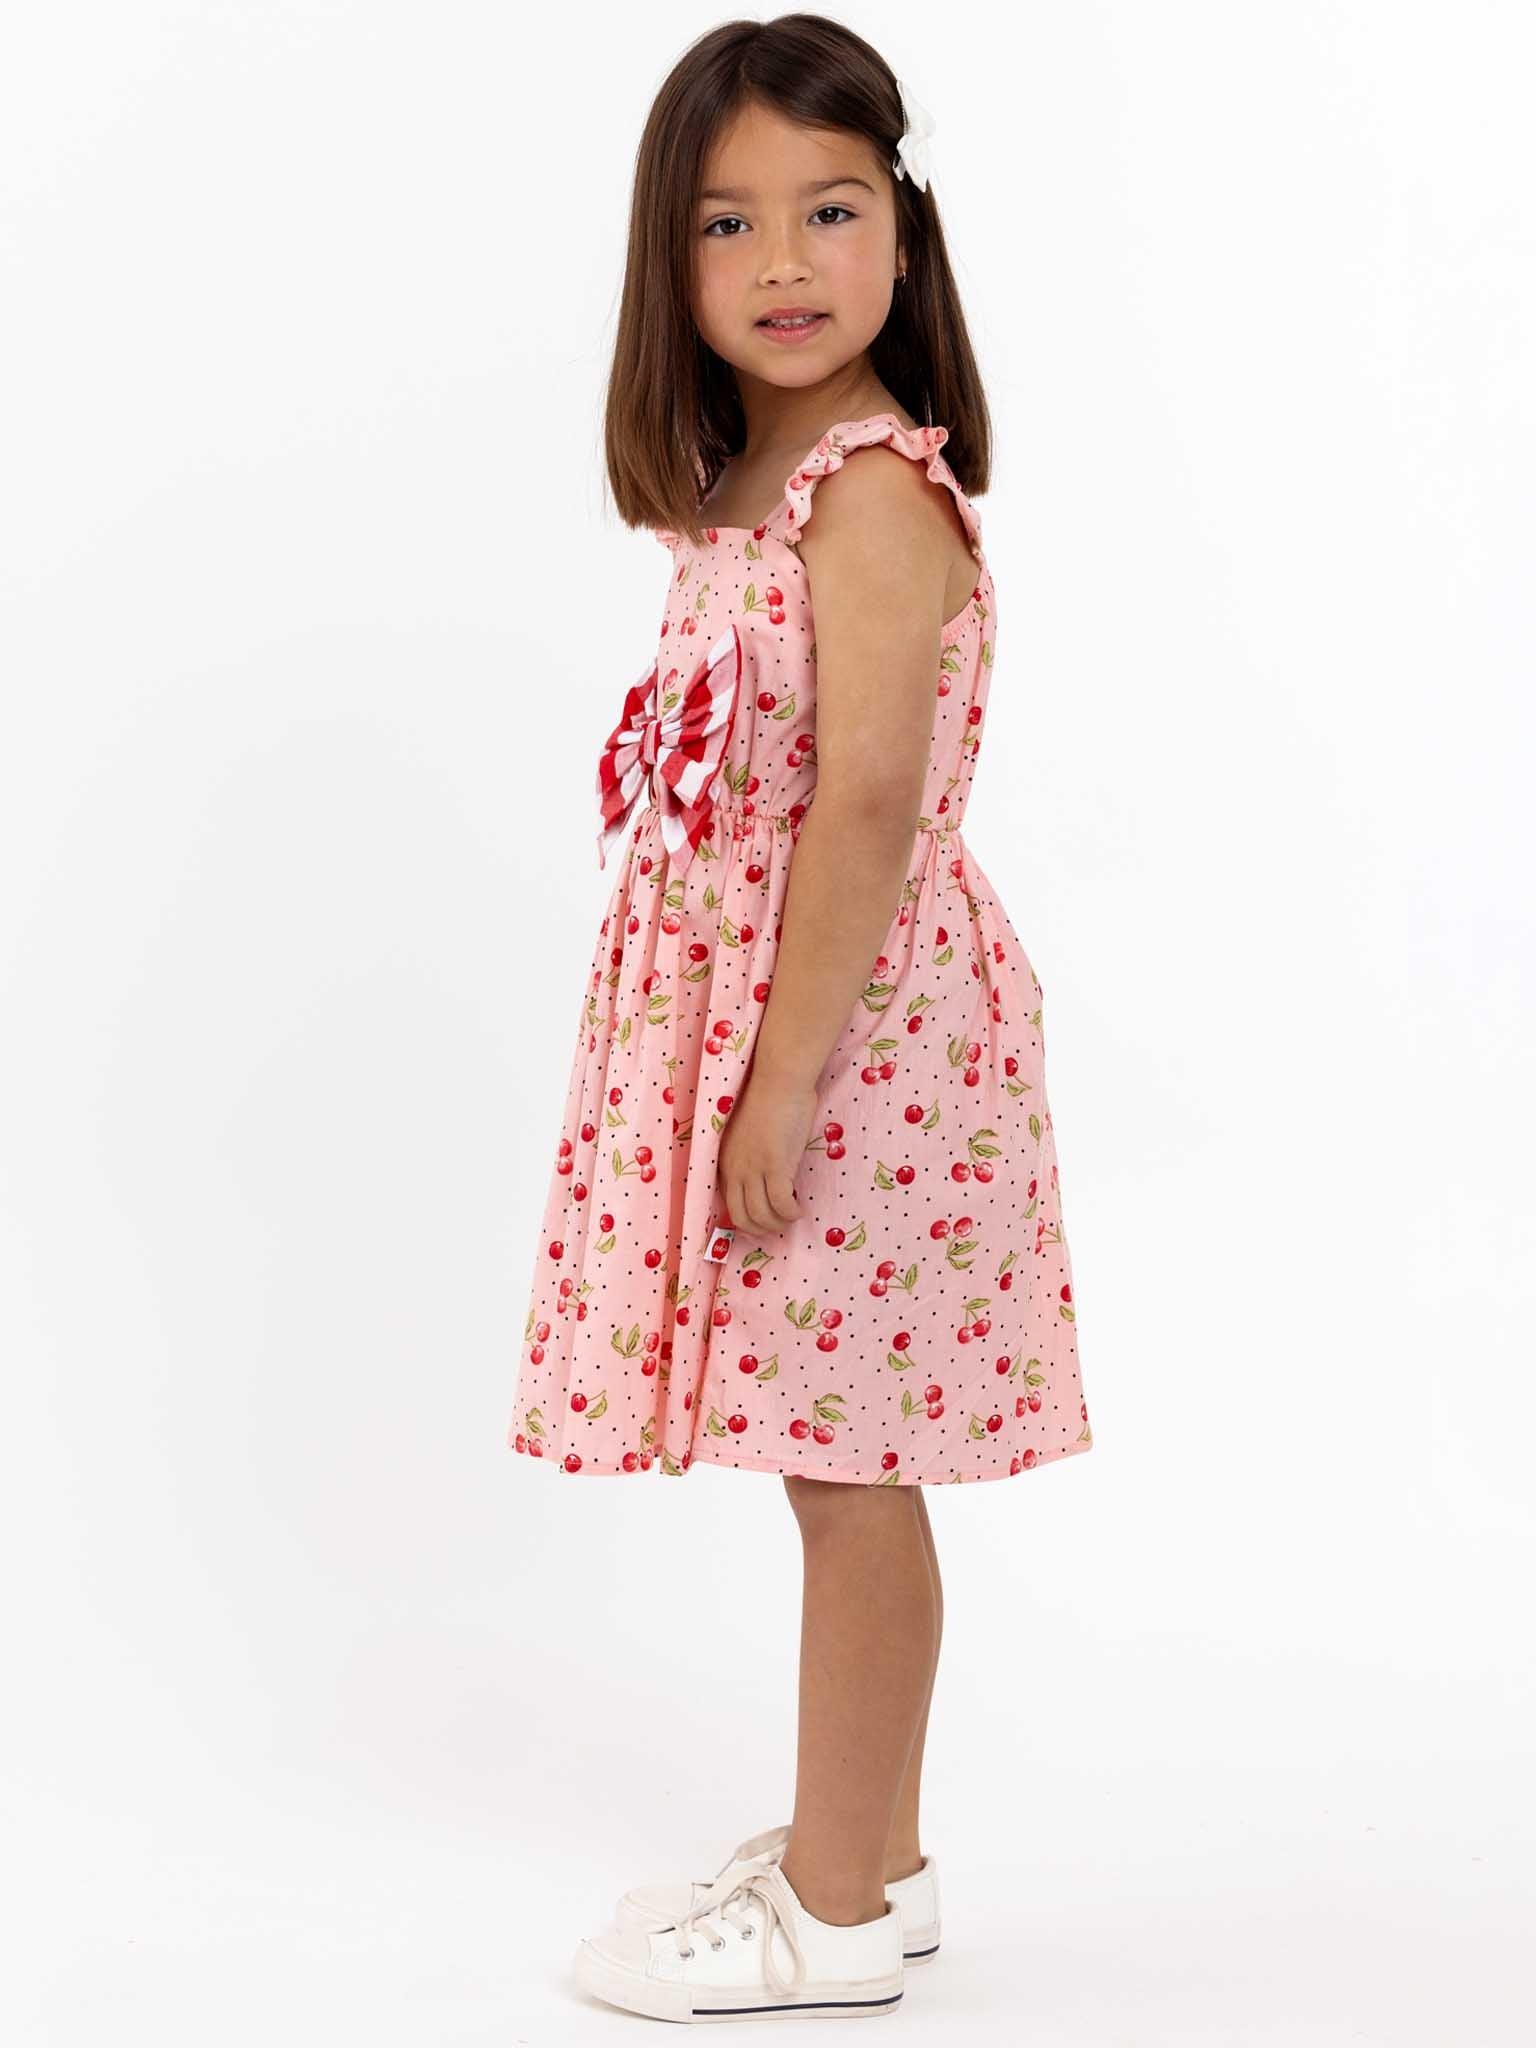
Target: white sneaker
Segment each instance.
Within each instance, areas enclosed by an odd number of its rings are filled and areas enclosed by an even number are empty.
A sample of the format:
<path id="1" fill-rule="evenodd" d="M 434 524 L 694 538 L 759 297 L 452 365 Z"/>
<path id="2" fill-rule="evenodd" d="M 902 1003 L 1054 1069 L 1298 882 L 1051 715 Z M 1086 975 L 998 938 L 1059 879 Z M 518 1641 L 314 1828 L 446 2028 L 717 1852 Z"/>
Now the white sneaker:
<path id="1" fill-rule="evenodd" d="M 776 1858 L 763 1854 L 707 1888 L 704 1898 L 674 1924 L 660 1930 L 617 1926 L 581 1941 L 574 1962 L 581 1987 L 605 2002 L 643 2015 L 677 2021 L 704 2021 L 767 2016 L 854 2017 L 893 2011 L 902 1998 L 902 1940 L 898 1910 L 888 1900 L 881 1917 L 851 1926 L 824 1922 L 805 1911 Z"/>
<path id="2" fill-rule="evenodd" d="M 651 1930 L 674 1926 L 714 1886 L 762 1856 L 779 1860 L 789 1840 L 790 1828 L 786 1825 L 767 1830 L 741 1843 L 715 1877 L 636 1886 L 623 1896 L 616 1909 L 617 1925 Z M 902 1930 L 904 1962 L 909 1966 L 932 1960 L 940 1943 L 940 1915 L 937 1873 L 933 1857 L 927 1856 L 915 1872 L 885 1885 L 885 1896 L 898 1910 Z"/>

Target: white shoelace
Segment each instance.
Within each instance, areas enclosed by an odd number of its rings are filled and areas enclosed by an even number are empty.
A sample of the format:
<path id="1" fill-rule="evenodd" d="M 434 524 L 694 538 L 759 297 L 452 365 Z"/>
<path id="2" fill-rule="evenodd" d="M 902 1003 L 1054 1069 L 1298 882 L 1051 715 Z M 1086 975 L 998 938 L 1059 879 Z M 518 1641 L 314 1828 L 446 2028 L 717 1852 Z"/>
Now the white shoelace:
<path id="1" fill-rule="evenodd" d="M 805 1959 L 792 1924 L 797 1903 L 776 1861 L 763 1857 L 727 1884 L 722 1878 L 672 1929 L 678 1951 L 684 1959 L 692 1955 L 694 1934 L 702 1933 L 717 1950 L 727 1945 L 708 1923 L 714 1918 L 734 1926 L 744 1940 L 758 1937 L 758 1928 L 742 1909 L 749 1898 L 758 1901 L 763 1908 L 764 1974 L 768 1986 L 780 1996 L 787 1996 L 803 1982 L 806 1971 Z M 776 1927 L 782 1931 L 793 1958 L 793 1971 L 786 1980 L 774 1952 L 773 1935 Z"/>
<path id="2" fill-rule="evenodd" d="M 736 1847 L 727 1863 L 716 1875 L 717 1880 L 733 1862 L 754 1860 L 781 1851 L 787 1847 L 791 1828 L 785 1824 L 773 1827 L 745 1840 Z"/>

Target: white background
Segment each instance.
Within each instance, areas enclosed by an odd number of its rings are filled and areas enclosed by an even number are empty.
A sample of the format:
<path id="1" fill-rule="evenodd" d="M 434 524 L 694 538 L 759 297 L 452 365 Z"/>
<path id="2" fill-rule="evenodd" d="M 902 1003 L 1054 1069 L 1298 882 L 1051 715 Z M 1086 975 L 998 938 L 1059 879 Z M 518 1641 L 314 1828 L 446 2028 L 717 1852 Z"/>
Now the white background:
<path id="1" fill-rule="evenodd" d="M 637 2039 L 640 2024 L 571 1991 L 569 1953 L 632 1881 L 705 1872 L 791 1807 L 800 1551 L 778 1480 L 699 1466 L 682 1481 L 561 1483 L 504 1448 L 556 1118 L 607 876 L 596 867 L 595 758 L 660 621 L 669 558 L 606 503 L 599 440 L 634 151 L 651 93 L 710 10 L 185 3 L 31 7 L 0 49 L 0 678 L 0 1347 L 4 1368 L 6 2034 L 19 2044 L 552 2044 Z M 933 1491 L 947 1605 L 924 1824 L 945 1888 L 945 1949 L 892 2022 L 921 2038 L 1149 2048 L 1525 2043 L 1533 1884 L 1531 828 L 1536 297 L 1531 14 L 1518 4 L 1079 4 L 846 10 L 935 116 L 934 182 L 995 417 L 997 472 L 980 507 L 1001 622 L 986 745 L 967 831 L 1040 972 L 1093 1453 L 1006 1483 Z"/>

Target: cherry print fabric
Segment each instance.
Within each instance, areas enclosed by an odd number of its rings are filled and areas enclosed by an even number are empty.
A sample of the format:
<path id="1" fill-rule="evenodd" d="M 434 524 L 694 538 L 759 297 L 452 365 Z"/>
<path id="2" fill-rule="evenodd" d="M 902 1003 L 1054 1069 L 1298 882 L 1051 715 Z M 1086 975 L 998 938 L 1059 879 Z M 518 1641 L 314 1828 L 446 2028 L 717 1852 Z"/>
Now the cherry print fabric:
<path id="1" fill-rule="evenodd" d="M 1076 1344 L 1076 1311 L 1044 1064 L 1042 988 L 1005 910 L 962 834 L 994 662 L 996 601 L 976 514 L 942 456 L 946 428 L 909 428 L 885 413 L 831 427 L 787 480 L 784 498 L 760 528 L 708 527 L 702 549 L 660 530 L 673 559 L 650 716 L 676 703 L 729 633 L 736 696 L 698 840 L 669 855 L 653 783 L 626 827 L 581 1006 L 536 1257 L 508 1445 L 564 1474 L 685 1473 L 695 1460 L 860 1484 L 936 1484 L 1008 1477 L 1092 1447 Z M 810 517 L 817 483 L 866 445 L 895 447 L 953 493 L 977 566 L 972 598 L 941 631 L 925 797 L 900 900 L 862 991 L 816 1082 L 819 1112 L 794 1182 L 799 1219 L 761 1237 L 738 1225 L 721 1262 L 706 1257 L 724 1208 L 717 1180 L 721 1135 L 746 1077 L 772 979 L 792 857 L 816 788 L 815 641 L 807 572 L 792 546 Z"/>

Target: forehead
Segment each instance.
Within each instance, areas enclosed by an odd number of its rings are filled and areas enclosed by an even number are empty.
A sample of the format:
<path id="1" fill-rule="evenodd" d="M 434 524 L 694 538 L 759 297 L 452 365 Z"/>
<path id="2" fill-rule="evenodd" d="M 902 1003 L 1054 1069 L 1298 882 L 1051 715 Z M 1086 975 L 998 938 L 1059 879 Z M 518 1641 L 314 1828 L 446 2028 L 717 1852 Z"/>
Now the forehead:
<path id="1" fill-rule="evenodd" d="M 841 129 L 812 128 L 792 121 L 776 111 L 753 104 L 738 110 L 723 126 L 707 150 L 701 168 L 699 200 L 753 201 L 777 198 L 799 201 L 833 184 L 853 182 L 872 192 L 879 191 L 874 151 L 864 135 Z"/>

